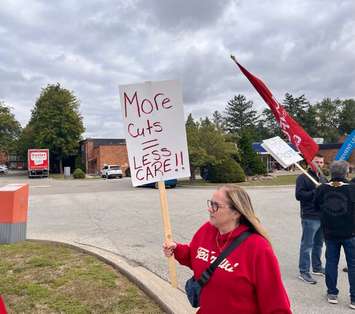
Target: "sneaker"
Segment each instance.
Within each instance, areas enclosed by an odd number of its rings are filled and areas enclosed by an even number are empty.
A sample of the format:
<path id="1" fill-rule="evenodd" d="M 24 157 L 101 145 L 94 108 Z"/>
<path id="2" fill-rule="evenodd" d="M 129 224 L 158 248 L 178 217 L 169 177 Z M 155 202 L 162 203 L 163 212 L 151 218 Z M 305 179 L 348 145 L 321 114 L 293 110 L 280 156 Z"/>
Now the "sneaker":
<path id="1" fill-rule="evenodd" d="M 317 282 L 317 281 L 313 279 L 311 275 L 308 273 L 299 273 L 301 274 L 297 277 L 300 279 L 306 282 L 307 283 L 312 284 L 316 284 Z"/>
<path id="2" fill-rule="evenodd" d="M 349 305 L 350 308 L 355 310 L 355 301 L 351 301 L 351 303 Z"/>
<path id="3" fill-rule="evenodd" d="M 321 276 L 325 276 L 325 270 L 326 269 L 322 268 L 318 270 L 313 270 L 312 273 L 314 275 Z"/>
<path id="4" fill-rule="evenodd" d="M 331 294 L 327 294 L 327 299 L 328 303 L 333 304 L 338 304 L 338 302 L 337 295 Z"/>

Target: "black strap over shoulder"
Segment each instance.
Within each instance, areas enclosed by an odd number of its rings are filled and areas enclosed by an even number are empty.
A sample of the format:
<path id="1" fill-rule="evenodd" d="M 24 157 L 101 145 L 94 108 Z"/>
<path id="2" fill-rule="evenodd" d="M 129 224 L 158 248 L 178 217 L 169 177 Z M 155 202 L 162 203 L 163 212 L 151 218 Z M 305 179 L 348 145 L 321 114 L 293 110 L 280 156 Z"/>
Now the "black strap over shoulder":
<path id="1" fill-rule="evenodd" d="M 244 231 L 241 235 L 234 239 L 230 245 L 225 249 L 224 249 L 214 262 L 202 273 L 200 278 L 197 280 L 201 287 L 203 287 L 208 281 L 215 270 L 222 261 L 235 249 L 246 239 L 253 233 L 249 231 Z"/>

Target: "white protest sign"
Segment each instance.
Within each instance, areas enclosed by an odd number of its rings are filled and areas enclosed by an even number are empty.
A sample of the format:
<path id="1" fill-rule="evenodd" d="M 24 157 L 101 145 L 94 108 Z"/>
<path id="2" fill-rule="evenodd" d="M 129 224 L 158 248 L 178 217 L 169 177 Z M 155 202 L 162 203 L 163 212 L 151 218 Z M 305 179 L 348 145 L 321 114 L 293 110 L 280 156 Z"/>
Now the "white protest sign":
<path id="1" fill-rule="evenodd" d="M 278 136 L 263 141 L 261 145 L 262 147 L 272 155 L 272 157 L 280 163 L 282 167 L 286 168 L 293 164 L 294 164 L 304 159 L 294 150 L 283 140 Z"/>
<path id="2" fill-rule="evenodd" d="M 182 96 L 182 90 L 180 82 L 175 80 L 151 82 L 119 86 L 122 114 L 124 123 L 132 183 L 134 187 L 143 184 L 190 176 L 190 170 L 185 127 Z"/>

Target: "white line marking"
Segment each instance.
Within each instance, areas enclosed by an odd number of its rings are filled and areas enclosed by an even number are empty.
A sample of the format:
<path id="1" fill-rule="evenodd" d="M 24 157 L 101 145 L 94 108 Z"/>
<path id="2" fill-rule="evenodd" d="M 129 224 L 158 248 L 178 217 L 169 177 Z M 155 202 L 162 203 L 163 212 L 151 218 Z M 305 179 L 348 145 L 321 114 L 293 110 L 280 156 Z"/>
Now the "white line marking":
<path id="1" fill-rule="evenodd" d="M 41 185 L 39 186 L 31 186 L 29 187 L 36 188 L 47 188 L 52 186 L 50 185 Z"/>

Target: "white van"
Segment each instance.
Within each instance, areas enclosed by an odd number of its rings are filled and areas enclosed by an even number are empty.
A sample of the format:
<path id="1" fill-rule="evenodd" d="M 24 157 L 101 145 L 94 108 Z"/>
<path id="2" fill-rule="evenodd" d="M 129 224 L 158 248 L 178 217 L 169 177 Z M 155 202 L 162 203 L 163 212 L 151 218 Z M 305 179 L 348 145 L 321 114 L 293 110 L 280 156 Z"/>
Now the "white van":
<path id="1" fill-rule="evenodd" d="M 104 165 L 104 166 L 101 171 L 101 176 L 107 178 L 122 178 L 123 174 L 122 175 L 122 171 L 119 165 Z"/>

